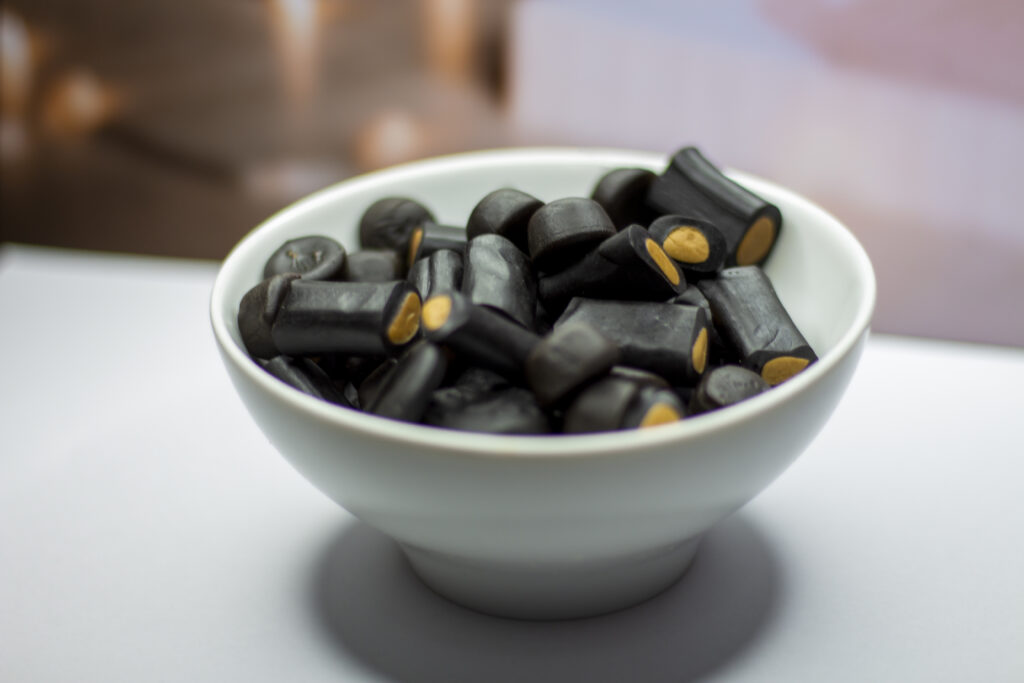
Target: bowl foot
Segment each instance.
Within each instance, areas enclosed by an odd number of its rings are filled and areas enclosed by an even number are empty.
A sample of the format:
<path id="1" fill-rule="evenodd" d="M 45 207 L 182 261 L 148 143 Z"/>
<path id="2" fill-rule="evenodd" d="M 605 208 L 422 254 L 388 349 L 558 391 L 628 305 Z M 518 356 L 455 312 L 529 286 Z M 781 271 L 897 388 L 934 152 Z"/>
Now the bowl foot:
<path id="1" fill-rule="evenodd" d="M 417 575 L 434 591 L 455 602 L 478 611 L 502 617 L 551 620 L 594 616 L 632 606 L 661 592 L 678 580 L 690 565 L 695 555 L 701 536 L 695 536 L 675 544 L 635 554 L 597 560 L 521 563 L 456 556 L 404 545 L 403 549 Z"/>

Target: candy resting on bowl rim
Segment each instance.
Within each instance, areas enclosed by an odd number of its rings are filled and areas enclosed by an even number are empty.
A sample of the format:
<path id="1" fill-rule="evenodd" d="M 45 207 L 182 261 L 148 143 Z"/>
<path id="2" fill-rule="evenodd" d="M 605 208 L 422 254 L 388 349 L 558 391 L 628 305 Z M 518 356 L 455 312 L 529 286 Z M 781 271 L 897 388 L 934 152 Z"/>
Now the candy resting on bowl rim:
<path id="1" fill-rule="evenodd" d="M 211 320 L 218 347 L 233 384 L 257 424 L 277 449 L 311 483 L 361 520 L 396 539 L 419 576 L 435 590 L 457 602 L 485 612 L 523 618 L 565 618 L 597 614 L 629 606 L 657 594 L 681 576 L 693 558 L 702 534 L 764 489 L 810 444 L 838 403 L 854 371 L 866 339 L 875 298 L 875 280 L 868 257 L 849 231 L 823 210 L 778 185 L 737 172 L 730 175 L 781 208 L 785 220 L 777 245 L 764 266 L 780 297 L 821 360 L 782 385 L 728 409 L 649 429 L 578 436 L 513 437 L 458 432 L 393 421 L 335 406 L 298 392 L 262 370 L 245 352 L 235 320 L 242 295 L 260 280 L 266 259 L 287 239 L 323 233 L 355 249 L 359 216 L 374 200 L 391 195 L 411 196 L 431 209 L 441 223 L 464 224 L 476 201 L 498 187 L 515 187 L 546 201 L 565 196 L 587 196 L 600 175 L 616 167 L 665 168 L 667 155 L 616 150 L 542 148 L 485 151 L 425 160 L 353 178 L 311 195 L 265 221 L 233 248 L 217 276 L 211 299 Z"/>

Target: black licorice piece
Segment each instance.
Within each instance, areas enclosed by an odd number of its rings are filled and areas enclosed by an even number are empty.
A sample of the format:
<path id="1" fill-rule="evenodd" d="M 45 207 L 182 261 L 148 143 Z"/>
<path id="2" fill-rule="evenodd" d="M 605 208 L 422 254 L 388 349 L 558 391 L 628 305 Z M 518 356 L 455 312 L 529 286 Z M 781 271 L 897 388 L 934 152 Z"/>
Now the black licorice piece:
<path id="1" fill-rule="evenodd" d="M 768 390 L 770 386 L 760 375 L 753 371 L 737 365 L 726 365 L 707 371 L 690 397 L 689 408 L 691 414 L 704 413 L 734 404 Z"/>
<path id="2" fill-rule="evenodd" d="M 528 243 L 530 256 L 536 268 L 543 272 L 555 272 L 571 264 L 597 244 L 616 232 L 614 224 L 599 203 L 587 198 L 570 197 L 551 201 L 533 213 L 528 225 Z"/>
<path id="3" fill-rule="evenodd" d="M 419 422 L 431 399 L 431 393 L 441 385 L 447 370 L 447 357 L 439 347 L 429 342 L 421 340 L 409 348 L 385 375 L 381 384 L 370 401 L 365 404 L 367 411 L 380 416 L 412 422 Z"/>
<path id="4" fill-rule="evenodd" d="M 346 265 L 346 251 L 337 241 L 325 236 L 313 235 L 286 241 L 266 262 L 263 274 L 264 279 L 277 275 L 291 273 L 298 274 L 306 280 L 329 280 L 338 278 Z"/>
<path id="5" fill-rule="evenodd" d="M 474 304 L 486 306 L 500 312 L 531 330 L 534 326 L 537 298 L 537 281 L 530 262 L 526 255 L 508 239 L 498 234 L 485 234 L 468 240 L 464 257 L 465 270 L 460 291 Z"/>
<path id="6" fill-rule="evenodd" d="M 381 248 L 395 250 L 404 256 L 408 251 L 410 239 L 414 229 L 424 222 L 433 222 L 434 218 L 430 211 L 417 201 L 404 197 L 387 197 L 374 202 L 364 211 L 359 224 L 359 239 L 361 248 L 366 249 Z"/>
<path id="7" fill-rule="evenodd" d="M 424 424 L 456 430 L 497 434 L 546 434 L 552 432 L 551 421 L 538 404 L 534 394 L 525 388 L 509 386 L 481 393 L 474 392 L 455 386 L 435 391 L 423 419 Z"/>
<path id="8" fill-rule="evenodd" d="M 259 363 L 267 372 L 291 386 L 305 393 L 328 402 L 347 407 L 352 407 L 351 403 L 346 399 L 343 393 L 336 388 L 332 380 L 318 365 L 308 358 L 293 358 L 281 355 Z"/>
<path id="9" fill-rule="evenodd" d="M 694 147 L 687 147 L 675 153 L 666 170 L 652 182 L 647 199 L 649 205 L 661 214 L 695 215 L 709 221 L 721 230 L 727 242 L 729 251 L 725 266 L 759 264 L 768 256 L 781 228 L 782 217 L 778 208 L 725 176 Z"/>
<path id="10" fill-rule="evenodd" d="M 716 279 L 701 280 L 697 285 L 709 301 L 718 332 L 739 353 L 742 364 L 758 373 L 773 387 L 801 371 L 817 357 L 786 311 L 764 271 L 758 265 L 724 269 Z"/>
<path id="11" fill-rule="evenodd" d="M 680 215 L 666 215 L 658 218 L 651 223 L 648 229 L 651 236 L 662 248 L 667 255 L 680 265 L 687 279 L 692 280 L 712 276 L 722 269 L 728 254 L 728 246 L 722 232 L 713 224 L 702 219 Z"/>
<path id="12" fill-rule="evenodd" d="M 532 195 L 510 188 L 503 188 L 491 192 L 478 202 L 470 214 L 466 227 L 466 233 L 470 240 L 483 234 L 498 234 L 508 239 L 525 253 L 529 253 L 528 238 L 528 224 L 531 217 L 544 203 Z"/>
<path id="13" fill-rule="evenodd" d="M 588 386 L 580 393 L 566 410 L 563 429 L 567 433 L 585 433 L 649 427 L 676 421 L 686 416 L 685 407 L 679 397 L 670 389 L 658 384 L 618 374 L 610 374 Z"/>
<path id="14" fill-rule="evenodd" d="M 398 362 L 396 358 L 386 358 L 359 382 L 355 384 L 357 388 L 358 403 L 364 409 L 374 401 L 385 380 Z"/>
<path id="15" fill-rule="evenodd" d="M 422 329 L 427 339 L 435 343 L 447 345 L 459 356 L 463 356 L 475 364 L 487 368 L 512 379 L 522 379 L 525 360 L 539 340 L 539 336 L 494 310 L 472 304 L 467 297 L 457 291 L 435 293 L 424 302 L 422 313 Z"/>
<path id="16" fill-rule="evenodd" d="M 563 307 L 572 297 L 611 298 L 629 300 L 662 300 L 681 293 L 687 284 L 678 267 L 665 254 L 644 228 L 638 225 L 633 225 L 610 236 L 576 263 L 558 272 L 543 276 L 540 280 L 538 293 L 545 305 L 557 310 Z"/>
<path id="17" fill-rule="evenodd" d="M 466 247 L 467 239 L 466 231 L 460 227 L 444 225 L 440 225 L 431 221 L 426 221 L 415 227 L 412 232 L 406 253 L 407 262 L 410 266 L 418 260 L 426 257 L 440 250 L 445 249 L 463 253 Z"/>
<path id="18" fill-rule="evenodd" d="M 649 225 L 657 216 L 656 212 L 652 211 L 645 200 L 656 174 L 648 169 L 636 168 L 618 168 L 610 171 L 600 178 L 590 196 L 603 207 L 617 229 L 621 229 L 632 224 Z"/>
<path id="19" fill-rule="evenodd" d="M 616 345 L 589 325 L 581 323 L 569 323 L 559 327 L 536 344 L 526 359 L 525 372 L 528 383 L 542 406 L 552 406 L 560 402 L 585 384 L 604 374 L 618 362 L 620 354 Z"/>
<path id="20" fill-rule="evenodd" d="M 556 328 L 571 322 L 581 322 L 589 324 L 619 347 L 623 364 L 653 372 L 674 384 L 695 384 L 705 369 L 707 362 L 708 337 L 705 314 L 700 308 L 668 303 L 616 301 L 576 298 L 571 301 L 563 314 L 556 323 Z"/>
<path id="21" fill-rule="evenodd" d="M 396 251 L 388 249 L 363 249 L 348 254 L 347 260 L 342 280 L 352 282 L 388 282 L 405 278 L 406 272 L 405 263 Z"/>
<path id="22" fill-rule="evenodd" d="M 425 299 L 435 292 L 460 289 L 462 284 L 464 269 L 464 261 L 463 256 L 460 252 L 447 249 L 442 249 L 416 261 L 409 270 L 408 279 L 420 292 L 421 298 Z"/>
<path id="23" fill-rule="evenodd" d="M 668 303 L 697 306 L 704 310 L 709 334 L 709 364 L 718 364 L 731 362 L 735 360 L 735 352 L 725 343 L 714 324 L 713 316 L 709 302 L 696 284 L 690 284 L 680 294 L 668 300 Z"/>
<path id="24" fill-rule="evenodd" d="M 651 427 L 678 421 L 686 417 L 687 413 L 686 407 L 676 392 L 670 389 L 646 385 L 641 387 L 628 406 L 624 414 L 621 427 L 627 429 Z"/>
<path id="25" fill-rule="evenodd" d="M 243 342 L 251 355 L 257 358 L 268 358 L 278 355 L 316 355 L 324 353 L 344 353 L 358 355 L 392 355 L 413 340 L 419 330 L 420 297 L 412 286 L 404 281 L 385 283 L 364 283 L 309 281 L 298 279 L 293 275 L 280 275 L 269 278 L 247 292 L 240 304 L 238 323 Z"/>

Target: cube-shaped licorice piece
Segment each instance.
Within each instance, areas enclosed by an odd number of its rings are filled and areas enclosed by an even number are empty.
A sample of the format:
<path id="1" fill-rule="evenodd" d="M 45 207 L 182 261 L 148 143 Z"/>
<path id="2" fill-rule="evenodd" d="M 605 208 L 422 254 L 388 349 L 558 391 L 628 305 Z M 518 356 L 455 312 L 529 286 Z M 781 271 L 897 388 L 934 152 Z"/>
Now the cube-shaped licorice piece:
<path id="1" fill-rule="evenodd" d="M 636 168 L 618 168 L 610 171 L 601 177 L 593 189 L 591 197 L 603 207 L 617 229 L 621 229 L 632 224 L 648 225 L 658 216 L 647 204 L 646 199 L 651 183 L 657 175 L 648 169 Z"/>
<path id="2" fill-rule="evenodd" d="M 680 266 L 688 280 L 694 280 L 713 275 L 722 269 L 728 254 L 728 246 L 722 232 L 713 224 L 702 219 L 675 214 L 659 217 L 651 223 L 648 230 L 651 236 L 662 248 L 664 252 Z"/>
<path id="3" fill-rule="evenodd" d="M 619 347 L 622 364 L 650 371 L 674 384 L 691 385 L 696 383 L 706 367 L 708 342 L 707 324 L 704 312 L 698 307 L 667 303 L 618 301 L 577 298 L 571 301 L 563 314 L 556 323 L 556 328 L 571 322 L 581 322 L 591 325 Z"/>
<path id="4" fill-rule="evenodd" d="M 725 365 L 710 370 L 702 377 L 690 399 L 689 410 L 691 414 L 704 413 L 738 403 L 769 389 L 770 385 L 756 372 L 738 365 Z"/>
<path id="5" fill-rule="evenodd" d="M 287 240 L 265 263 L 263 279 L 282 274 L 297 274 L 308 280 L 326 280 L 339 279 L 346 265 L 346 250 L 337 241 L 325 236 L 314 235 Z"/>
<path id="6" fill-rule="evenodd" d="M 779 299 L 768 277 L 759 266 L 725 268 L 716 279 L 701 280 L 697 285 L 709 301 L 718 332 L 737 352 L 743 365 L 759 373 L 772 387 L 801 371 L 818 358 L 795 324 Z"/>
<path id="7" fill-rule="evenodd" d="M 577 262 L 560 271 L 542 276 L 539 285 L 539 296 L 546 306 L 559 311 L 572 297 L 607 298 L 638 300 L 663 300 L 681 293 L 686 286 L 685 279 L 676 264 L 672 262 L 645 229 L 638 225 L 632 225 L 607 238 Z"/>
<path id="8" fill-rule="evenodd" d="M 464 431 L 498 434 L 546 434 L 552 431 L 551 421 L 539 405 L 534 394 L 528 389 L 512 386 L 506 386 L 482 392 L 475 392 L 459 385 L 436 390 L 423 418 L 423 423 L 439 427 Z"/>
<path id="9" fill-rule="evenodd" d="M 375 202 L 366 209 L 361 217 L 359 225 L 359 241 L 362 249 L 382 248 L 394 250 L 404 256 L 408 251 L 410 239 L 415 228 L 425 222 L 433 222 L 434 218 L 431 212 L 424 206 L 415 200 L 407 197 L 386 197 Z"/>
<path id="10" fill-rule="evenodd" d="M 544 203 L 538 199 L 524 192 L 511 188 L 501 188 L 490 193 L 480 200 L 471 212 L 466 227 L 469 240 L 484 234 L 498 234 L 508 239 L 518 248 L 525 253 L 529 252 L 528 239 L 528 226 L 530 218 Z"/>
<path id="11" fill-rule="evenodd" d="M 464 258 L 465 267 L 461 290 L 473 304 L 490 307 L 529 329 L 533 330 L 536 310 L 537 284 L 532 265 L 527 256 L 508 239 L 498 234 L 485 234 L 468 240 Z"/>
<path id="12" fill-rule="evenodd" d="M 592 327 L 583 323 L 569 323 L 560 326 L 534 346 L 525 363 L 526 379 L 541 405 L 546 407 L 558 404 L 587 383 L 604 374 L 618 362 L 620 354 L 614 343 L 609 340 Z"/>
<path id="13" fill-rule="evenodd" d="M 419 422 L 430 401 L 432 393 L 442 384 L 448 366 L 446 354 L 437 346 L 425 340 L 421 340 L 407 349 L 383 378 L 381 384 L 365 407 L 365 411 L 384 417 L 412 422 Z"/>
<path id="14" fill-rule="evenodd" d="M 305 356 L 326 353 L 343 353 L 357 355 L 388 355 L 396 353 L 413 340 L 419 330 L 420 296 L 408 282 L 373 283 L 306 281 L 294 275 L 278 275 L 263 281 L 246 293 L 240 304 L 238 323 L 243 342 L 251 355 L 257 358 L 270 358 L 277 355 Z"/>
<path id="15" fill-rule="evenodd" d="M 777 207 L 727 177 L 694 147 L 687 147 L 676 153 L 665 171 L 652 182 L 648 194 L 648 204 L 661 214 L 675 214 L 692 215 L 708 220 L 721 230 L 729 246 L 725 266 L 759 264 L 766 258 L 775 242 L 782 225 L 782 215 Z"/>
<path id="16" fill-rule="evenodd" d="M 449 249 L 463 254 L 467 241 L 466 230 L 458 226 L 440 225 L 431 221 L 424 221 L 414 228 L 410 237 L 407 252 L 407 262 L 410 266 L 420 259 L 427 257 L 440 250 Z"/>
<path id="17" fill-rule="evenodd" d="M 417 289 L 424 300 L 432 294 L 440 291 L 459 290 L 462 284 L 464 269 L 463 253 L 448 249 L 441 249 L 424 258 L 417 260 L 411 267 L 407 278 Z"/>
<path id="18" fill-rule="evenodd" d="M 259 363 L 267 372 L 289 385 L 307 394 L 329 402 L 352 408 L 351 404 L 337 388 L 329 376 L 314 362 L 310 359 L 301 357 L 295 358 L 279 355 Z"/>
<path id="19" fill-rule="evenodd" d="M 406 265 L 397 251 L 386 249 L 363 249 L 348 254 L 342 280 L 352 282 L 388 282 L 403 279 L 406 274 Z"/>
<path id="20" fill-rule="evenodd" d="M 533 213 L 528 225 L 528 239 L 529 253 L 535 267 L 541 272 L 555 272 L 571 264 L 597 244 L 616 232 L 614 224 L 599 203 L 587 198 L 570 197 L 555 200 L 546 204 Z"/>
<path id="21" fill-rule="evenodd" d="M 422 313 L 422 328 L 426 338 L 435 343 L 446 345 L 456 354 L 456 358 L 494 371 L 506 377 L 517 379 L 522 379 L 526 359 L 532 349 L 540 340 L 539 336 L 503 315 L 489 308 L 472 304 L 466 296 L 457 291 L 435 293 L 424 302 Z"/>

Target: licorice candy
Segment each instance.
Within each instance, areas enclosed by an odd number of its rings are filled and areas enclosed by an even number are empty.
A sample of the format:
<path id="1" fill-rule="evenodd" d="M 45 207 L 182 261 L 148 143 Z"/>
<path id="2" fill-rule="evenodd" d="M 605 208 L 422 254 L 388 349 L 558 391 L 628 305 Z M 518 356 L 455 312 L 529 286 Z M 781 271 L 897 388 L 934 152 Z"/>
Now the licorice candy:
<path id="1" fill-rule="evenodd" d="M 718 332 L 736 350 L 743 365 L 757 372 L 773 387 L 801 371 L 818 358 L 782 304 L 766 274 L 759 266 L 742 266 L 723 270 L 717 278 L 699 281 L 698 286 L 709 302 Z"/>

